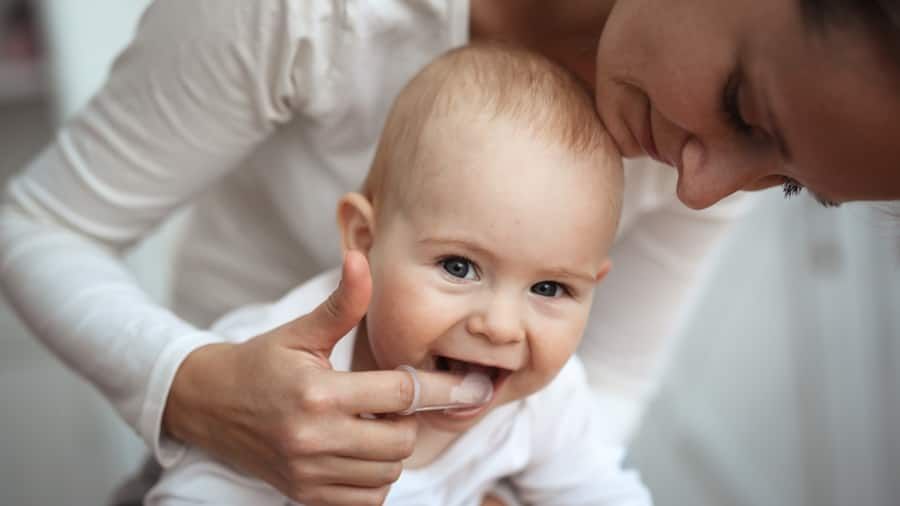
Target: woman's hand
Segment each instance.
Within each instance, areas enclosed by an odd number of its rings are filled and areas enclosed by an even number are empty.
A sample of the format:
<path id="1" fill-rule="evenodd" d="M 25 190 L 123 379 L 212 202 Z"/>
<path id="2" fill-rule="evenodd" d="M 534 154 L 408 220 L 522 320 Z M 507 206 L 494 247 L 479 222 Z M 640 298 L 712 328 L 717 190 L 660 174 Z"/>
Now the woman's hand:
<path id="1" fill-rule="evenodd" d="M 222 460 L 268 482 L 290 498 L 311 505 L 382 504 L 390 486 L 400 475 L 403 460 L 413 452 L 417 428 L 414 416 L 363 419 L 361 413 L 385 414 L 403 411 L 412 404 L 414 385 L 408 373 L 400 371 L 335 372 L 328 359 L 334 344 L 357 324 L 367 310 L 372 284 L 365 257 L 352 251 L 345 258 L 341 283 L 332 295 L 311 313 L 241 344 L 216 344 L 203 347 L 190 354 L 176 374 L 164 414 L 164 429 L 176 438 L 204 448 Z M 418 372 L 423 394 L 420 405 L 450 404 L 450 390 L 461 381 L 448 375 Z"/>

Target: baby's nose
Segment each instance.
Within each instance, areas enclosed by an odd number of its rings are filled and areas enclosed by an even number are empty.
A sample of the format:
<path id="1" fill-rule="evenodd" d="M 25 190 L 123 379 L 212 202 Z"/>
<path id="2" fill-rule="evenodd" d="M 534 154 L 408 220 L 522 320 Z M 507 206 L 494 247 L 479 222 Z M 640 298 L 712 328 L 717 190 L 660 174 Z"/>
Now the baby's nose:
<path id="1" fill-rule="evenodd" d="M 494 344 L 509 344 L 524 340 L 526 334 L 519 304 L 512 298 L 495 298 L 491 303 L 486 305 L 482 310 L 476 312 L 469 318 L 468 325 L 470 333 L 484 337 Z"/>

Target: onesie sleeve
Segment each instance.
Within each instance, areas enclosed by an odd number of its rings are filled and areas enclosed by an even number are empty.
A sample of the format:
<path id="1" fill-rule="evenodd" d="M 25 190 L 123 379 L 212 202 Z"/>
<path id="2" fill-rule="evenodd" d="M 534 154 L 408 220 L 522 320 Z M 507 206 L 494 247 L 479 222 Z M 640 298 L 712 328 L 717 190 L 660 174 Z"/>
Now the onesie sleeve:
<path id="1" fill-rule="evenodd" d="M 591 401 L 591 393 L 586 381 L 583 369 L 577 358 L 572 358 L 548 387 L 526 400 L 527 411 L 531 419 L 532 437 L 530 461 L 523 471 L 510 478 L 523 504 L 555 506 L 648 506 L 652 504 L 649 493 L 635 472 L 621 469 L 624 450 L 622 445 L 608 442 L 604 436 L 606 422 L 597 405 Z"/>
<path id="2" fill-rule="evenodd" d="M 181 447 L 160 434 L 162 412 L 175 371 L 189 351 L 220 338 L 192 327 L 148 298 L 122 264 L 119 255 L 180 206 L 240 165 L 273 131 L 296 115 L 315 115 L 327 108 L 332 50 L 344 28 L 340 1 L 262 0 L 156 0 L 143 15 L 134 42 L 116 59 L 107 83 L 86 108 L 61 129 L 55 141 L 8 184 L 0 213 L 0 277 L 5 293 L 33 332 L 60 358 L 97 387 L 109 399 L 127 423 L 140 434 L 164 466 L 176 459 Z"/>
<path id="3" fill-rule="evenodd" d="M 661 202 L 642 212 L 617 241 L 611 250 L 612 270 L 596 289 L 590 317 L 578 353 L 585 366 L 594 397 L 608 421 L 605 439 L 626 444 L 636 427 L 647 401 L 656 389 L 667 359 L 673 347 L 677 324 L 687 314 L 693 295 L 701 284 L 703 268 L 735 219 L 744 214 L 748 206 L 747 195 L 734 194 L 710 209 L 699 211 L 688 209 L 676 199 L 674 187 L 666 187 L 656 191 Z M 671 171 L 670 167 L 653 168 Z"/>

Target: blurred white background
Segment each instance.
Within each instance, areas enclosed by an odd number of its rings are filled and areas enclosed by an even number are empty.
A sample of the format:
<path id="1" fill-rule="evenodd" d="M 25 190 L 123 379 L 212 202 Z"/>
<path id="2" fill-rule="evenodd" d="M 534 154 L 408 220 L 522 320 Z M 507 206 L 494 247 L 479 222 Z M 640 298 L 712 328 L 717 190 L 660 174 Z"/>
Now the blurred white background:
<path id="1" fill-rule="evenodd" d="M 660 506 L 895 506 L 900 503 L 900 306 L 900 226 L 860 205 L 826 211 L 805 197 L 786 202 L 775 191 L 760 195 L 752 212 L 737 225 L 698 284 L 696 297 L 679 333 L 680 346 L 664 384 L 637 437 L 631 461 L 641 469 Z M 104 504 L 114 486 L 137 468 L 143 452 L 142 444 L 115 416 L 99 395 L 47 353 L 4 306 L 0 307 L 0 505 Z M 41 54 L 0 55 L 0 172 L 5 177 L 23 166 L 51 137 L 55 126 L 81 107 L 103 80 L 112 59 L 130 37 L 147 0 L 46 0 L 34 3 Z M 129 256 L 129 262 L 150 292 L 165 302 L 169 248 L 178 229 L 170 225 Z M 6 11 L 13 0 L 0 0 L 0 9 Z"/>

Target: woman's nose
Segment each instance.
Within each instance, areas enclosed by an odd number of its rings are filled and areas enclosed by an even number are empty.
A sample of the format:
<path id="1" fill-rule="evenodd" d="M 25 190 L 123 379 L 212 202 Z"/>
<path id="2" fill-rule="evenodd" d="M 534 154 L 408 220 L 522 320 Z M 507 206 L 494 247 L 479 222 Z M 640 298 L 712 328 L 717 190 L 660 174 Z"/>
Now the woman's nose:
<path id="1" fill-rule="evenodd" d="M 525 339 L 525 329 L 520 311 L 519 304 L 510 297 L 495 297 L 492 301 L 473 313 L 467 321 L 467 329 L 472 335 L 481 336 L 498 345 L 515 343 Z"/>
<path id="2" fill-rule="evenodd" d="M 778 177 L 772 178 L 771 163 L 763 157 L 748 155 L 739 149 L 710 149 L 695 137 L 688 139 L 683 148 L 677 188 L 678 198 L 687 206 L 694 209 L 704 209 L 733 193 L 745 189 L 757 189 L 775 184 L 783 179 Z M 766 180 L 766 184 L 759 183 Z"/>

